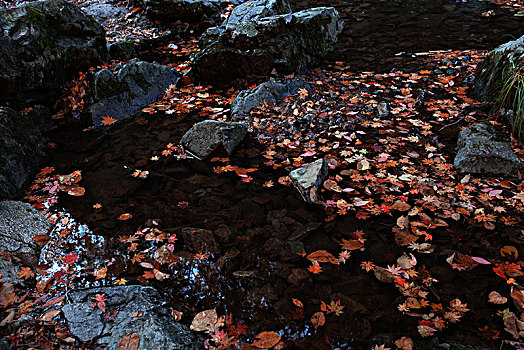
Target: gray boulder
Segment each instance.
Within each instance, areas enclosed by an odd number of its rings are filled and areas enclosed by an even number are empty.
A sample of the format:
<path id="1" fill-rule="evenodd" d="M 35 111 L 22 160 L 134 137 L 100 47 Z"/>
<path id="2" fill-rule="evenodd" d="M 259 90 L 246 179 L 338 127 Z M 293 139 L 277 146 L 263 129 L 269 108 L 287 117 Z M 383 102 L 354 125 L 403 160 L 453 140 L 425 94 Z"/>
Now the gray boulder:
<path id="1" fill-rule="evenodd" d="M 39 169 L 45 154 L 41 149 L 40 144 L 42 140 L 42 134 L 40 130 L 40 121 L 34 120 L 28 115 L 23 115 L 10 108 L 5 107 L 0 107 L 0 151 L 0 187 L 0 199 L 4 198 L 15 199 L 22 196 L 25 188 Z"/>
<path id="2" fill-rule="evenodd" d="M 116 19 L 124 16 L 127 12 L 125 7 L 117 6 L 97 0 L 89 0 L 82 3 L 82 10 L 87 14 L 91 16 L 100 23 L 105 26 L 110 24 L 111 19 Z"/>
<path id="3" fill-rule="evenodd" d="M 301 167 L 290 172 L 290 177 L 294 186 L 298 189 L 303 199 L 308 203 L 315 203 L 319 201 L 318 193 L 317 192 L 319 187 L 322 183 L 328 173 L 328 164 L 326 160 L 322 159 L 319 159 L 311 163 L 301 166 Z"/>
<path id="4" fill-rule="evenodd" d="M 293 79 L 284 83 L 284 84 L 272 81 L 262 83 L 255 88 L 241 91 L 234 100 L 231 105 L 231 115 L 240 115 L 249 113 L 254 108 L 259 105 L 265 100 L 268 102 L 276 103 L 291 95 L 296 94 L 301 89 L 305 89 L 309 92 L 311 92 L 311 87 L 308 83 L 298 80 Z"/>
<path id="5" fill-rule="evenodd" d="M 157 100 L 162 93 L 171 85 L 176 83 L 180 77 L 177 71 L 170 67 L 157 64 L 139 61 L 135 59 L 126 64 L 115 67 L 114 72 L 108 69 L 102 69 L 95 74 L 94 83 L 94 98 L 95 102 L 90 106 L 90 113 L 95 126 L 101 125 L 102 117 L 107 116 L 117 119 L 123 119 L 128 118 L 140 112 L 142 108 Z"/>
<path id="6" fill-rule="evenodd" d="M 65 0 L 44 0 L 24 4 L 18 7 L 4 9 L 0 9 L 0 26 L 2 30 L 0 35 L 0 84 L 2 88 L 0 94 L 0 103 L 9 103 L 18 104 L 30 102 L 53 102 L 63 84 L 72 78 L 77 72 L 102 63 L 107 58 L 107 53 L 104 29 L 98 22 L 71 3 Z"/>
<path id="7" fill-rule="evenodd" d="M 119 286 L 115 287 L 104 287 L 73 291 L 68 294 L 70 303 L 64 306 L 62 310 L 70 332 L 81 341 L 94 341 L 101 347 L 107 349 L 117 349 L 122 337 L 134 331 L 140 338 L 138 349 L 142 350 L 157 349 L 190 350 L 200 348 L 188 327 L 176 322 L 170 312 L 169 307 L 154 288 L 146 286 Z M 104 317 L 104 312 L 94 305 L 90 306 L 97 294 L 105 294 L 105 307 L 107 313 L 118 312 L 110 319 Z"/>
<path id="8" fill-rule="evenodd" d="M 222 122 L 211 120 L 206 120 L 196 124 L 184 134 L 180 142 L 189 152 L 201 159 L 205 158 L 215 151 L 221 148 L 225 149 L 228 154 L 231 154 L 235 148 L 239 145 L 247 134 L 248 128 L 246 124 L 233 122 Z"/>
<path id="9" fill-rule="evenodd" d="M 284 0 L 256 0 L 254 1 L 247 1 L 235 7 L 231 12 L 228 18 L 221 25 L 222 29 L 233 29 L 240 26 L 258 19 L 277 15 L 288 14 L 292 12 L 290 5 Z"/>
<path id="10" fill-rule="evenodd" d="M 518 39 L 504 44 L 489 52 L 485 59 L 478 64 L 475 74 L 475 91 L 480 101 L 485 101 L 492 102 L 496 100 L 503 86 L 505 79 L 513 74 L 520 68 L 524 67 L 524 35 Z"/>
<path id="11" fill-rule="evenodd" d="M 524 170 L 524 164 L 514 153 L 511 148 L 511 144 L 509 138 L 505 135 L 499 132 L 490 125 L 484 124 L 475 124 L 461 131 L 459 135 L 457 146 L 457 154 L 454 161 L 454 166 L 459 173 L 470 173 L 495 176 L 499 175 L 508 177 L 515 176 Z"/>
<path id="12" fill-rule="evenodd" d="M 226 85 L 239 78 L 252 79 L 268 76 L 274 68 L 280 73 L 303 72 L 315 64 L 333 48 L 339 34 L 342 30 L 343 24 L 337 11 L 331 7 L 320 7 L 289 14 L 284 14 L 250 20 L 231 27 L 218 27 L 205 33 L 201 38 L 199 44 L 201 50 L 191 57 L 193 64 L 193 72 L 196 78 L 207 82 L 222 85 Z"/>
<path id="13" fill-rule="evenodd" d="M 174 21 L 179 20 L 187 22 L 196 22 L 206 18 L 209 18 L 218 13 L 227 5 L 227 1 L 215 0 L 142 0 L 145 7 L 147 16 L 153 19 L 159 19 L 165 21 Z"/>
<path id="14" fill-rule="evenodd" d="M 0 250 L 5 253 L 12 254 L 12 258 L 8 260 L 0 256 L 0 272 L 4 281 L 9 283 L 13 283 L 18 280 L 16 274 L 19 270 L 19 263 L 26 265 L 35 265 L 38 259 L 38 249 L 33 239 L 35 235 L 46 234 L 51 229 L 51 225 L 45 217 L 30 205 L 26 203 L 15 201 L 4 201 L 0 203 Z"/>

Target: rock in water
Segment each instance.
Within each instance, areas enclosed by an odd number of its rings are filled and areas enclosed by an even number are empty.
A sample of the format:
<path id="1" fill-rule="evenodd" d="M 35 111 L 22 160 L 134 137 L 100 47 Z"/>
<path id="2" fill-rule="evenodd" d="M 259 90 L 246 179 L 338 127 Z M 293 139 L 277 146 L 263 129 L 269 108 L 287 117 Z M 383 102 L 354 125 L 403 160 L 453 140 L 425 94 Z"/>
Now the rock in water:
<path id="1" fill-rule="evenodd" d="M 284 14 L 261 18 L 241 23 L 232 27 L 219 27 L 204 34 L 199 43 L 200 51 L 191 57 L 193 64 L 193 70 L 196 78 L 207 82 L 222 85 L 226 85 L 240 78 L 252 79 L 267 76 L 274 69 L 281 73 L 304 72 L 332 49 L 342 28 L 343 24 L 337 11 L 331 7 L 320 7 L 289 14 Z"/>
<path id="2" fill-rule="evenodd" d="M 70 332 L 81 341 L 96 341 L 102 348 L 111 349 L 117 349 L 122 338 L 129 333 L 135 332 L 140 340 L 138 349 L 142 350 L 159 349 L 186 350 L 200 349 L 188 327 L 176 322 L 170 312 L 169 308 L 154 288 L 146 286 L 116 286 L 73 291 L 68 294 L 68 298 L 71 302 L 62 308 Z M 94 298 L 100 294 L 105 294 L 105 306 L 106 312 L 116 312 L 112 319 L 105 318 L 102 310 L 95 305 L 91 306 Z"/>
<path id="3" fill-rule="evenodd" d="M 289 175 L 293 184 L 299 191 L 305 201 L 309 203 L 316 203 L 319 199 L 317 193 L 319 187 L 322 183 L 328 173 L 328 164 L 326 160 L 322 159 L 319 159 L 311 163 L 304 165 L 299 168 L 292 171 Z"/>
<path id="4" fill-rule="evenodd" d="M 248 131 L 247 125 L 242 123 L 228 122 L 220 122 L 212 120 L 206 120 L 196 124 L 189 130 L 185 133 L 180 142 L 189 152 L 202 159 L 208 156 L 213 152 L 223 147 L 229 155 L 236 147 L 242 142 Z"/>
<path id="5" fill-rule="evenodd" d="M 5 253 L 14 255 L 11 260 L 5 260 L 0 256 L 0 271 L 3 281 L 9 283 L 13 283 L 17 281 L 19 277 L 15 274 L 20 271 L 17 262 L 20 262 L 25 265 L 34 265 L 38 262 L 37 247 L 33 238 L 37 235 L 46 235 L 52 226 L 45 217 L 30 205 L 26 203 L 15 201 L 4 201 L 0 203 L 0 250 Z"/>
<path id="6" fill-rule="evenodd" d="M 0 107 L 0 175 L 0 199 L 4 198 L 15 199 L 23 195 L 24 189 L 29 183 L 40 168 L 41 163 L 44 157 L 44 153 L 41 149 L 40 144 L 42 140 L 42 134 L 37 124 L 29 117 L 21 114 L 10 108 L 6 108 Z"/>
<path id="7" fill-rule="evenodd" d="M 74 5 L 66 0 L 43 0 L 45 1 L 30 2 L 14 8 L 0 9 L 0 26 L 2 30 L 0 38 L 0 84 L 2 88 L 0 94 L 0 103 L 23 104 L 29 102 L 53 103 L 63 84 L 72 78 L 77 72 L 102 63 L 107 58 L 107 51 L 105 37 L 105 32 L 101 25 Z"/>
<path id="8" fill-rule="evenodd" d="M 524 35 L 518 39 L 504 44 L 489 52 L 485 59 L 478 64 L 475 74 L 475 92 L 480 100 L 492 102 L 497 99 L 504 83 L 505 78 L 515 73 L 519 68 L 523 69 L 524 65 Z"/>
<path id="9" fill-rule="evenodd" d="M 171 85 L 176 83 L 180 77 L 175 69 L 170 67 L 157 64 L 139 61 L 135 59 L 124 65 L 115 67 L 115 71 L 116 75 L 108 69 L 102 69 L 95 74 L 94 91 L 95 103 L 90 106 L 91 116 L 95 126 L 100 126 L 103 116 L 108 116 L 117 119 L 123 119 L 128 118 L 139 112 L 144 107 L 157 100 L 162 93 Z"/>
<path id="10" fill-rule="evenodd" d="M 234 100 L 231 105 L 231 115 L 240 115 L 249 113 L 254 107 L 258 106 L 261 102 L 265 100 L 268 102 L 276 103 L 281 100 L 290 95 L 295 94 L 301 89 L 304 89 L 311 93 L 311 86 L 305 82 L 293 79 L 285 83 L 284 84 L 272 81 L 266 82 L 261 84 L 255 88 L 241 91 Z"/>
<path id="11" fill-rule="evenodd" d="M 520 170 L 521 173 L 524 169 L 524 164 L 514 153 L 511 148 L 511 144 L 509 138 L 496 130 L 492 126 L 485 124 L 476 124 L 461 131 L 459 135 L 457 147 L 457 154 L 454 161 L 454 165 L 458 172 L 496 176 L 498 175 L 508 177 L 516 176 Z"/>

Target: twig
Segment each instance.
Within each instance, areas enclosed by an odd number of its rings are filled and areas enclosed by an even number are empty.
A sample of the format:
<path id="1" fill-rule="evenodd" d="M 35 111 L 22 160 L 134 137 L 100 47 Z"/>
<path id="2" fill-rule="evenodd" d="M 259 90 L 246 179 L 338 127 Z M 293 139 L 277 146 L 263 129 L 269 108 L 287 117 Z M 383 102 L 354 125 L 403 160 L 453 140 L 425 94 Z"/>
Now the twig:
<path id="1" fill-rule="evenodd" d="M 451 126 L 455 125 L 459 123 L 467 117 L 465 116 L 458 119 L 458 120 L 450 124 L 446 125 L 439 129 L 439 132 L 448 127 Z"/>

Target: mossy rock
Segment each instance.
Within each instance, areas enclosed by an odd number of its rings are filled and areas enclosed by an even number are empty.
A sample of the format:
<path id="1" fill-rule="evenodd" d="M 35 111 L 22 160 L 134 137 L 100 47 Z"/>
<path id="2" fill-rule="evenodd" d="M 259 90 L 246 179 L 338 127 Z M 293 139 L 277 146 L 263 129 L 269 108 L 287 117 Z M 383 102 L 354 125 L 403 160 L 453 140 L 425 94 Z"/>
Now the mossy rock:
<path id="1" fill-rule="evenodd" d="M 24 4 L 18 7 L 4 9 L 0 9 L 0 26 L 3 30 L 0 34 L 0 83 L 3 87 L 0 93 L 0 103 L 10 105 L 23 105 L 29 103 L 41 103 L 52 104 L 64 83 L 74 77 L 77 72 L 102 63 L 107 57 L 107 51 L 105 39 L 105 32 L 101 25 L 73 4 L 65 0 L 44 0 Z"/>
<path id="2" fill-rule="evenodd" d="M 239 78 L 252 79 L 267 76 L 273 68 L 282 73 L 303 73 L 313 66 L 332 49 L 343 27 L 343 23 L 337 11 L 331 7 L 320 7 L 289 14 L 277 15 L 246 22 L 232 28 L 227 28 L 213 32 L 200 42 L 200 51 L 191 57 L 195 75 L 199 79 L 206 82 L 222 85 L 226 85 Z"/>

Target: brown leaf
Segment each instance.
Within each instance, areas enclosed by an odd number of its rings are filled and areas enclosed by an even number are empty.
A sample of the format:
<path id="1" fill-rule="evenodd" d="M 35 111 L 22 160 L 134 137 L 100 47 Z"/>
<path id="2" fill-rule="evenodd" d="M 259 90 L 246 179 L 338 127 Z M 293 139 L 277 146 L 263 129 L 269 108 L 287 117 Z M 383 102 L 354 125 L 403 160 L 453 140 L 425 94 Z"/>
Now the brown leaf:
<path id="1" fill-rule="evenodd" d="M 502 295 L 495 291 L 493 291 L 489 293 L 489 302 L 495 304 L 504 304 L 507 302 L 507 298 L 502 296 Z"/>
<path id="2" fill-rule="evenodd" d="M 194 318 L 190 327 L 191 330 L 200 331 L 206 331 L 216 324 L 218 320 L 218 316 L 215 308 L 210 310 L 206 310 L 199 313 Z"/>
<path id="3" fill-rule="evenodd" d="M 395 341 L 394 343 L 399 349 L 406 350 L 412 350 L 414 345 L 413 341 L 409 337 L 403 336 L 403 337 Z"/>
<path id="4" fill-rule="evenodd" d="M 83 196 L 85 193 L 85 188 L 78 186 L 72 188 L 66 192 L 70 195 L 75 196 Z"/>
<path id="5" fill-rule="evenodd" d="M 406 246 L 414 242 L 418 239 L 418 236 L 412 234 L 407 230 L 402 230 L 395 233 L 395 240 L 398 246 Z"/>
<path id="6" fill-rule="evenodd" d="M 312 323 L 316 330 L 319 327 L 324 325 L 325 323 L 325 316 L 323 312 L 317 312 L 312 316 L 311 321 Z"/>
<path id="7" fill-rule="evenodd" d="M 281 338 L 279 334 L 275 332 L 262 332 L 257 335 L 255 340 L 252 345 L 258 348 L 263 349 L 268 349 L 273 347 L 278 344 Z"/>
<path id="8" fill-rule="evenodd" d="M 405 202 L 397 202 L 393 204 L 392 208 L 393 210 L 404 211 L 409 211 L 407 210 L 411 209 L 411 205 Z"/>
<path id="9" fill-rule="evenodd" d="M 327 262 L 331 261 L 336 260 L 334 256 L 330 253 L 324 250 L 317 250 L 317 251 L 310 253 L 307 257 L 308 260 L 314 260 L 318 262 Z"/>
<path id="10" fill-rule="evenodd" d="M 140 337 L 134 332 L 130 332 L 132 333 L 127 334 L 123 337 L 119 343 L 117 350 L 137 350 L 140 342 Z"/>
<path id="11" fill-rule="evenodd" d="M 51 320 L 59 314 L 60 314 L 60 310 L 48 310 L 40 319 L 41 321 L 48 322 L 53 321 Z"/>
<path id="12" fill-rule="evenodd" d="M 42 235 L 37 235 L 33 237 L 34 242 L 38 245 L 40 245 L 42 246 L 48 243 L 50 239 L 50 236 L 46 234 L 40 234 Z"/>
<path id="13" fill-rule="evenodd" d="M 382 282 L 386 283 L 390 283 L 394 282 L 395 278 L 395 276 L 386 269 L 382 267 L 376 266 L 374 270 L 374 274 L 377 279 Z"/>

